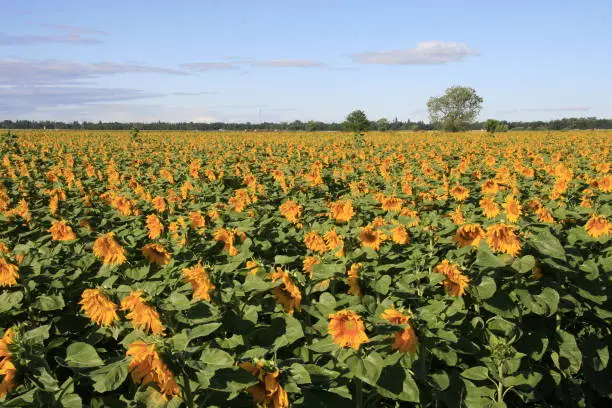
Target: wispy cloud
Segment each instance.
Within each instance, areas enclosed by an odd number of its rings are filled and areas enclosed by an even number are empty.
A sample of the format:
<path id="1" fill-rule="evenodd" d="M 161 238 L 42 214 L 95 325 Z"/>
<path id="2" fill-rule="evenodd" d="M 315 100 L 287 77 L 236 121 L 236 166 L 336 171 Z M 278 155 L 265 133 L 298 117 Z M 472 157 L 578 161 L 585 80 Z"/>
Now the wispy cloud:
<path id="1" fill-rule="evenodd" d="M 190 63 L 182 64 L 181 67 L 189 70 L 201 72 L 219 70 L 234 70 L 239 68 L 232 63 L 222 62 L 197 62 L 195 63 Z"/>
<path id="2" fill-rule="evenodd" d="M 0 84 L 16 85 L 39 84 L 54 84 L 99 77 L 107 75 L 112 75 L 138 73 L 181 75 L 190 75 L 185 72 L 177 69 L 145 65 L 111 62 L 84 63 L 59 60 L 35 60 L 5 59 L 0 61 Z"/>
<path id="3" fill-rule="evenodd" d="M 89 44 L 95 44 L 102 43 L 102 41 L 95 38 L 85 37 L 79 34 L 51 35 L 21 35 L 13 36 L 0 33 L 0 45 L 36 45 L 53 43 L 74 44 L 80 44 L 84 45 Z"/>
<path id="4" fill-rule="evenodd" d="M 587 112 L 593 109 L 589 106 L 564 106 L 566 107 L 540 108 L 519 108 L 503 109 L 496 111 L 499 113 L 512 113 L 535 112 Z"/>
<path id="5" fill-rule="evenodd" d="M 171 93 L 171 95 L 180 96 L 190 96 L 209 95 L 214 95 L 219 93 L 215 91 L 201 91 L 199 92 L 175 92 Z"/>
<path id="6" fill-rule="evenodd" d="M 327 64 L 319 61 L 302 59 L 281 59 L 259 60 L 237 57 L 227 57 L 225 61 L 198 62 L 182 64 L 181 67 L 191 70 L 201 72 L 220 70 L 230 70 L 245 69 L 245 67 L 294 68 L 326 68 Z"/>
<path id="7" fill-rule="evenodd" d="M 378 51 L 369 51 L 352 54 L 351 57 L 355 62 L 362 64 L 401 65 L 434 65 L 445 64 L 451 62 L 461 61 L 470 56 L 478 55 L 478 53 L 467 45 L 463 43 L 459 43 L 436 41 L 419 42 L 416 47 L 403 49 Z"/>
<path id="8" fill-rule="evenodd" d="M 296 68 L 321 68 L 326 67 L 326 64 L 318 61 L 309 60 L 291 59 L 275 59 L 271 60 L 250 61 L 244 63 L 251 66 L 268 67 L 276 67 L 283 68 L 281 67 Z"/>
<path id="9" fill-rule="evenodd" d="M 68 25 L 48 24 L 40 24 L 40 26 L 47 28 L 53 31 L 63 33 L 61 34 L 27 35 L 13 35 L 0 33 L 0 45 L 36 45 L 56 43 L 57 44 L 83 45 L 103 43 L 101 39 L 95 37 L 110 35 L 107 32 L 99 30 L 82 27 Z"/>
<path id="10" fill-rule="evenodd" d="M 161 97 L 165 94 L 147 92 L 140 90 L 117 88 L 106 88 L 63 86 L 37 86 L 27 87 L 0 87 L 0 114 L 9 115 L 20 115 L 47 109 L 54 109 L 63 106 L 74 106 L 94 103 L 117 102 Z"/>
<path id="11" fill-rule="evenodd" d="M 67 33 L 76 34 L 96 36 L 107 36 L 111 35 L 108 32 L 100 30 L 83 27 L 68 25 L 62 25 L 54 24 L 44 23 L 39 25 L 48 28 L 54 30 Z"/>

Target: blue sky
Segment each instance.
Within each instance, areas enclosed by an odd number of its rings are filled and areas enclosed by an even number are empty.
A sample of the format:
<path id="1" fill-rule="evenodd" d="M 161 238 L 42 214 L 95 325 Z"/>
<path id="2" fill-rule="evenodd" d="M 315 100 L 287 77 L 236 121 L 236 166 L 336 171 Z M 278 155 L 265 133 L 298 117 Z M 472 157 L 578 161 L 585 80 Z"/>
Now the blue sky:
<path id="1" fill-rule="evenodd" d="M 531 120 L 578 116 L 612 117 L 612 0 L 460 1 L 261 0 L 174 1 L 106 0 L 102 2 L 75 1 L 0 0 L 3 24 L 0 28 L 0 119 L 31 119 L 109 121 L 279 121 L 306 120 L 340 121 L 353 109 L 363 109 L 370 118 L 427 120 L 426 100 L 453 85 L 473 86 L 484 99 L 480 119 Z"/>

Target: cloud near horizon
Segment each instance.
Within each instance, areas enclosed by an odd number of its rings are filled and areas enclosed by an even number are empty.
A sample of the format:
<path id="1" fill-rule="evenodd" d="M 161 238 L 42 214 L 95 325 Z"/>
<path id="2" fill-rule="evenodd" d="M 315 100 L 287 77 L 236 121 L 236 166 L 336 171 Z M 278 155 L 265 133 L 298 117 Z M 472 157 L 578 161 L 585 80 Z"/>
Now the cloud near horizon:
<path id="1" fill-rule="evenodd" d="M 104 42 L 96 36 L 107 36 L 111 34 L 103 31 L 87 28 L 68 25 L 48 24 L 39 24 L 40 26 L 64 34 L 26 35 L 11 35 L 0 33 L 0 46 L 29 45 L 54 44 L 86 45 L 93 44 L 99 44 Z"/>
<path id="2" fill-rule="evenodd" d="M 186 63 L 181 65 L 182 68 L 188 69 L 194 71 L 202 72 L 218 70 L 237 70 L 243 67 L 259 67 L 282 68 L 326 68 L 328 65 L 320 61 L 301 59 L 283 59 L 257 60 L 235 57 L 231 57 L 223 62 L 218 61 Z"/>
<path id="3" fill-rule="evenodd" d="M 436 65 L 462 61 L 471 56 L 476 56 L 480 54 L 463 43 L 436 41 L 425 41 L 417 44 L 415 48 L 411 48 L 392 50 L 359 52 L 350 55 L 354 62 L 362 64 L 397 65 Z"/>

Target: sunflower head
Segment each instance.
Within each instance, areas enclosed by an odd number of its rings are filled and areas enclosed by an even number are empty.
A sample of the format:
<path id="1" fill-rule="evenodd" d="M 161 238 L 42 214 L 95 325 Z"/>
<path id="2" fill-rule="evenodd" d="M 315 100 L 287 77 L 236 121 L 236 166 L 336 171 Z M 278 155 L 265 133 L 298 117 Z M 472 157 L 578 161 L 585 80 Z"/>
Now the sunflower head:
<path id="1" fill-rule="evenodd" d="M 93 251 L 96 256 L 101 259 L 104 264 L 117 265 L 123 264 L 126 260 L 124 248 L 115 240 L 113 231 L 102 235 L 96 239 L 93 245 Z"/>
<path id="2" fill-rule="evenodd" d="M 464 224 L 458 228 L 455 235 L 455 239 L 459 247 L 462 247 L 470 245 L 473 246 L 478 246 L 481 240 L 485 235 L 484 231 L 479 224 Z"/>
<path id="3" fill-rule="evenodd" d="M 334 202 L 329 204 L 330 212 L 330 216 L 337 222 L 341 223 L 345 223 L 349 221 L 355 214 L 351 200 L 342 200 Z"/>
<path id="4" fill-rule="evenodd" d="M 81 308 L 90 319 L 93 322 L 101 326 L 107 327 L 119 320 L 117 313 L 118 306 L 113 302 L 99 289 L 85 289 L 82 293 L 80 302 Z"/>
<path id="5" fill-rule="evenodd" d="M 584 227 L 588 235 L 594 238 L 598 238 L 610 234 L 611 229 L 611 223 L 606 220 L 605 216 L 601 215 L 592 214 L 592 215 L 587 222 Z"/>
<path id="6" fill-rule="evenodd" d="M 142 254 L 149 263 L 154 264 L 160 266 L 164 266 L 170 261 L 171 257 L 168 251 L 162 245 L 154 243 L 147 243 L 141 250 Z"/>
<path id="7" fill-rule="evenodd" d="M 359 315 L 357 315 L 353 310 L 345 309 L 329 315 L 328 331 L 332 337 L 333 342 L 342 347 L 350 347 L 356 350 L 358 350 L 362 344 L 366 343 L 369 340 L 365 332 L 365 326 Z"/>
<path id="8" fill-rule="evenodd" d="M 506 253 L 514 256 L 518 255 L 521 248 L 520 242 L 514 231 L 514 227 L 503 223 L 495 224 L 487 228 L 486 237 L 488 245 L 496 252 Z"/>

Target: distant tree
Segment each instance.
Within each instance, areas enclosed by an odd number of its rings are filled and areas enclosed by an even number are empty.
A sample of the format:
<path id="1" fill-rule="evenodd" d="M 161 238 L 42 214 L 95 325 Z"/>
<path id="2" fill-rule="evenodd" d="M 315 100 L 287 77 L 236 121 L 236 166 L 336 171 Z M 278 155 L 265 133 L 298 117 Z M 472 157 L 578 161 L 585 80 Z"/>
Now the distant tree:
<path id="1" fill-rule="evenodd" d="M 494 119 L 489 119 L 485 122 L 484 126 L 488 133 L 505 132 L 509 131 L 508 130 L 508 124 Z"/>
<path id="2" fill-rule="evenodd" d="M 323 122 L 322 122 L 311 120 L 305 124 L 305 129 L 310 132 L 315 131 L 323 130 L 325 125 Z"/>
<path id="3" fill-rule="evenodd" d="M 389 121 L 385 118 L 381 118 L 376 121 L 376 129 L 379 131 L 387 131 L 390 129 L 390 125 Z"/>
<path id="4" fill-rule="evenodd" d="M 433 97 L 428 100 L 427 105 L 431 121 L 436 127 L 444 130 L 453 132 L 468 129 L 470 124 L 475 121 L 480 111 L 483 100 L 472 87 L 453 86 L 447 89 L 444 95 L 439 97 Z"/>
<path id="5" fill-rule="evenodd" d="M 361 110 L 356 110 L 347 115 L 345 120 L 344 125 L 345 130 L 350 131 L 357 133 L 360 133 L 368 130 L 369 122 L 365 113 Z"/>

